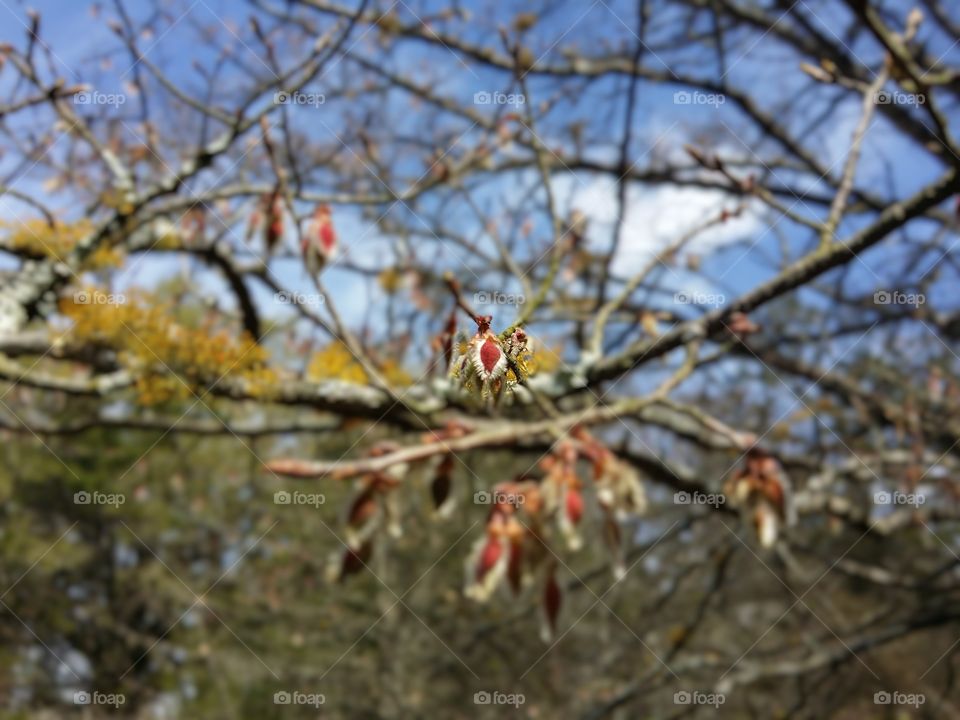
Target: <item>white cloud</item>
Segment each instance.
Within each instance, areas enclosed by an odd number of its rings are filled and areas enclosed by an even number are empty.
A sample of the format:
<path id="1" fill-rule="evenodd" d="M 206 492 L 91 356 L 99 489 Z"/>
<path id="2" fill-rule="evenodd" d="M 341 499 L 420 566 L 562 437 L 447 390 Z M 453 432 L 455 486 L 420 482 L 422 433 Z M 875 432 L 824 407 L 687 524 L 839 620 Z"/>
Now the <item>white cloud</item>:
<path id="1" fill-rule="evenodd" d="M 635 272 L 640 269 L 659 251 L 705 222 L 718 216 L 723 209 L 734 210 L 737 206 L 736 200 L 719 190 L 663 184 L 655 187 L 633 185 L 628 189 L 622 241 L 615 260 L 616 267 L 623 273 Z M 571 206 L 582 211 L 590 221 L 588 236 L 596 249 L 607 248 L 614 232 L 617 214 L 617 185 L 611 178 L 597 178 L 583 185 L 573 196 Z M 740 216 L 731 218 L 702 232 L 686 246 L 686 252 L 703 254 L 736 241 L 758 236 L 765 225 L 756 208 L 748 204 Z"/>

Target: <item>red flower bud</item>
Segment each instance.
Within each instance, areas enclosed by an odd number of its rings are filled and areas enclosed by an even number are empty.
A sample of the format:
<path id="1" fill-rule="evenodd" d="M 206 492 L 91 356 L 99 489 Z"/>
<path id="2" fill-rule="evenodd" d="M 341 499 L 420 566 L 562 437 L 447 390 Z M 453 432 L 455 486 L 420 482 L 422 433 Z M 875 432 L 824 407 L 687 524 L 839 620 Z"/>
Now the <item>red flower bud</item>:
<path id="1" fill-rule="evenodd" d="M 372 545 L 369 541 L 364 543 L 358 548 L 348 548 L 343 555 L 339 577 L 338 579 L 342 581 L 349 576 L 357 573 L 365 567 L 372 554 Z"/>
<path id="2" fill-rule="evenodd" d="M 519 594 L 521 589 L 523 552 L 521 542 L 513 541 L 510 547 L 510 554 L 507 575 L 509 583 L 515 595 Z"/>
<path id="3" fill-rule="evenodd" d="M 439 510 L 445 503 L 449 497 L 452 482 L 451 478 L 454 462 L 454 458 L 452 454 L 447 454 L 442 460 L 436 471 L 435 475 L 431 484 L 431 494 L 435 509 Z"/>
<path id="4" fill-rule="evenodd" d="M 582 517 L 584 506 L 583 497 L 579 490 L 571 488 L 567 490 L 565 501 L 565 510 L 567 517 L 573 525 L 577 525 Z"/>
<path id="5" fill-rule="evenodd" d="M 488 375 L 493 373 L 502 354 L 499 347 L 493 338 L 488 338 L 483 344 L 480 349 L 479 354 L 480 361 L 484 371 Z"/>
<path id="6" fill-rule="evenodd" d="M 358 527 L 363 525 L 376 515 L 378 509 L 374 489 L 368 488 L 359 494 L 355 499 L 350 509 L 348 517 L 348 525 Z"/>
<path id="7" fill-rule="evenodd" d="M 493 535 L 488 535 L 487 541 L 480 555 L 476 570 L 475 577 L 478 582 L 482 580 L 493 568 L 499 560 L 503 552 L 503 548 L 499 539 Z"/>
<path id="8" fill-rule="evenodd" d="M 284 229 L 283 222 L 283 204 L 278 191 L 274 191 L 267 201 L 267 224 L 265 230 L 265 243 L 268 253 L 272 251 L 282 238 Z"/>

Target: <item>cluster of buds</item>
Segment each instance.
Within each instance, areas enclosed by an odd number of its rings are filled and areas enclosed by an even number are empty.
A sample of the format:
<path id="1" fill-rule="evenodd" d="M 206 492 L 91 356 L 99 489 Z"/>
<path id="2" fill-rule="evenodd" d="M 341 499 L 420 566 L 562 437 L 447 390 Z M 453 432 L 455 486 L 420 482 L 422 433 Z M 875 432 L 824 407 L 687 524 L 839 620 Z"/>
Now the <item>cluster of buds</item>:
<path id="1" fill-rule="evenodd" d="M 638 474 L 630 465 L 624 462 L 582 428 L 578 427 L 571 432 L 571 441 L 560 443 L 553 454 L 543 459 L 540 464 L 545 473 L 544 486 L 545 504 L 548 509 L 556 511 L 559 530 L 566 540 L 569 549 L 575 551 L 583 545 L 579 528 L 584 506 L 581 481 L 576 472 L 578 459 L 585 459 L 590 464 L 590 476 L 602 518 L 604 539 L 611 555 L 615 576 L 622 577 L 625 572 L 620 524 L 630 517 L 643 514 L 647 507 L 646 495 Z"/>
<path id="2" fill-rule="evenodd" d="M 530 572 L 535 565 L 530 561 L 534 556 L 539 557 L 543 548 L 541 535 L 538 531 L 541 500 L 540 489 L 536 481 L 522 478 L 511 482 L 497 484 L 488 495 L 491 506 L 485 528 L 485 536 L 476 542 L 466 564 L 467 579 L 465 595 L 479 601 L 486 601 L 506 578 L 514 593 L 519 593 L 523 586 L 529 583 Z"/>
<path id="3" fill-rule="evenodd" d="M 637 473 L 582 428 L 575 428 L 541 460 L 537 477 L 523 475 L 475 494 L 475 502 L 490 505 L 482 535 L 475 543 L 466 561 L 465 596 L 483 603 L 499 590 L 517 597 L 532 587 L 539 587 L 543 637 L 548 640 L 555 635 L 563 594 L 556 574 L 559 557 L 553 547 L 564 542 L 571 552 L 582 547 L 581 527 L 586 509 L 584 487 L 592 483 L 604 525 L 603 535 L 614 556 L 615 573 L 618 579 L 624 574 L 620 522 L 645 510 L 646 496 Z M 385 441 L 373 446 L 368 456 L 384 460 L 367 464 L 367 470 L 355 480 L 356 490 L 348 508 L 344 533 L 345 549 L 332 555 L 327 574 L 329 582 L 339 581 L 366 568 L 373 554 L 375 540 L 382 530 L 393 536 L 401 535 L 398 489 L 409 473 L 411 460 L 396 443 Z M 452 478 L 457 458 L 450 449 L 434 456 L 427 468 L 432 498 L 437 515 L 448 514 L 453 502 Z M 429 430 L 420 440 L 428 446 L 465 437 L 474 430 L 470 424 L 452 419 L 441 428 Z M 513 339 L 522 346 L 523 334 L 514 334 Z M 292 465 L 287 463 L 283 466 L 290 472 Z"/>
<path id="4" fill-rule="evenodd" d="M 477 318 L 478 332 L 468 340 L 461 338 L 454 343 L 450 374 L 468 393 L 494 402 L 513 391 L 516 385 L 527 380 L 529 359 L 528 339 L 523 330 L 517 328 L 503 341 L 490 330 L 490 316 Z"/>
<path id="5" fill-rule="evenodd" d="M 509 585 L 515 594 L 529 584 L 540 567 L 544 567 L 543 603 L 545 635 L 550 636 L 555 629 L 561 594 L 555 576 L 555 554 L 548 543 L 552 523 L 570 551 L 575 551 L 582 547 L 581 524 L 585 513 L 584 482 L 577 472 L 579 459 L 588 461 L 592 470 L 589 477 L 594 486 L 604 525 L 604 538 L 613 555 L 615 575 L 620 578 L 624 573 L 620 523 L 626 516 L 642 513 L 646 507 L 646 496 L 637 474 L 600 443 L 579 427 L 572 432 L 570 438 L 557 443 L 552 452 L 539 463 L 544 477 L 539 481 L 525 477 L 495 486 L 487 497 L 492 505 L 482 538 L 477 541 L 467 562 L 467 595 L 475 600 L 486 601 L 500 586 Z"/>
<path id="6" fill-rule="evenodd" d="M 576 472 L 578 454 L 574 444 L 563 442 L 556 447 L 554 452 L 541 460 L 540 467 L 545 473 L 543 488 L 545 504 L 548 510 L 555 512 L 560 533 L 565 538 L 568 548 L 572 551 L 579 550 L 582 545 L 582 538 L 579 531 L 579 526 L 583 515 L 584 503 L 582 492 L 582 484 Z"/>
<path id="7" fill-rule="evenodd" d="M 647 498 L 638 474 L 631 465 L 620 460 L 607 448 L 579 426 L 572 431 L 571 436 L 579 442 L 578 452 L 591 463 L 592 475 L 600 507 L 617 520 L 622 521 L 628 517 L 643 514 L 647 507 Z"/>
<path id="8" fill-rule="evenodd" d="M 489 495 L 492 506 L 487 519 L 484 536 L 476 541 L 466 563 L 466 596 L 481 603 L 488 600 L 497 589 L 506 584 L 514 596 L 519 596 L 524 589 L 535 584 L 537 575 L 542 576 L 541 633 L 546 642 L 555 635 L 562 597 L 562 593 L 556 578 L 556 563 L 546 543 L 542 519 L 545 513 L 542 485 L 535 480 L 521 477 L 515 481 L 497 484 Z"/>
<path id="9" fill-rule="evenodd" d="M 761 545 L 767 549 L 776 543 L 783 525 L 792 525 L 795 520 L 789 480 L 776 458 L 760 448 L 754 447 L 747 452 L 744 466 L 724 484 L 724 493 L 731 506 L 739 508 L 749 516 Z"/>
<path id="10" fill-rule="evenodd" d="M 385 470 L 366 474 L 355 480 L 356 493 L 349 505 L 345 525 L 344 540 L 346 549 L 333 555 L 328 565 L 327 576 L 329 581 L 339 581 L 364 569 L 372 556 L 374 539 L 377 533 L 385 527 L 389 535 L 396 538 L 402 536 L 402 528 L 399 521 L 401 513 L 398 505 L 399 499 L 396 491 L 409 469 L 408 463 L 396 463 Z M 400 447 L 391 441 L 376 444 L 370 451 L 370 456 L 375 457 L 396 451 Z"/>
<path id="11" fill-rule="evenodd" d="M 581 428 L 575 428 L 571 435 L 579 441 L 579 453 L 590 462 L 593 482 L 599 507 L 603 516 L 604 539 L 611 554 L 615 576 L 620 580 L 626 573 L 624 561 L 620 524 L 628 519 L 645 513 L 648 505 L 646 494 L 638 473 L 632 466 L 616 457 L 611 451 Z"/>

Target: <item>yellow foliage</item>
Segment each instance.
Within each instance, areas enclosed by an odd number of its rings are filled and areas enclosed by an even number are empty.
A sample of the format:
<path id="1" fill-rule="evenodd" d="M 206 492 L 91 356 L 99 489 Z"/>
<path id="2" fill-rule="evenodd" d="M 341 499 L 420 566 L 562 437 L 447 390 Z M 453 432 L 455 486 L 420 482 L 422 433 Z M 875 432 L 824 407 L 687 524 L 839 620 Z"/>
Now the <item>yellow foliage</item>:
<path id="1" fill-rule="evenodd" d="M 531 377 L 539 373 L 548 374 L 554 372 L 562 363 L 560 348 L 551 348 L 538 343 L 538 346 L 535 352 L 531 354 L 526 363 L 526 367 Z"/>
<path id="2" fill-rule="evenodd" d="M 313 355 L 307 369 L 307 377 L 312 380 L 335 379 L 358 384 L 365 384 L 367 380 L 366 373 L 353 357 L 348 349 L 342 343 L 336 342 L 328 345 Z"/>
<path id="3" fill-rule="evenodd" d="M 125 198 L 123 193 L 118 191 L 108 191 L 101 194 L 100 199 L 105 206 L 115 209 L 124 214 L 130 214 L 133 210 L 133 205 Z"/>
<path id="4" fill-rule="evenodd" d="M 342 342 L 336 341 L 326 346 L 313 355 L 307 369 L 307 377 L 312 380 L 339 380 L 356 384 L 370 384 L 367 374 L 348 349 Z M 378 369 L 385 379 L 393 386 L 408 386 L 412 384 L 412 378 L 394 359 L 388 359 L 382 363 Z"/>
<path id="5" fill-rule="evenodd" d="M 155 249 L 166 250 L 172 250 L 180 248 L 182 241 L 181 236 L 174 230 L 169 230 L 162 235 L 157 241 L 155 245 Z"/>
<path id="6" fill-rule="evenodd" d="M 379 283 L 385 292 L 389 294 L 394 294 L 400 290 L 404 279 L 403 273 L 394 268 L 389 268 L 384 270 L 379 274 L 378 279 Z"/>
<path id="7" fill-rule="evenodd" d="M 71 223 L 56 221 L 51 225 L 43 219 L 31 219 L 23 222 L 0 222 L 0 230 L 6 230 L 6 244 L 13 249 L 61 260 L 74 248 L 79 240 L 91 232 L 93 228 L 92 224 L 87 218 Z M 116 249 L 101 245 L 88 257 L 83 266 L 84 271 L 119 266 L 122 256 Z"/>
<path id="8" fill-rule="evenodd" d="M 146 293 L 107 296 L 103 291 L 90 288 L 82 292 L 90 301 L 80 304 L 66 297 L 61 303 L 61 311 L 74 322 L 73 334 L 77 340 L 100 343 L 116 350 L 121 364 L 136 377 L 136 385 L 141 403 L 151 405 L 178 399 L 187 399 L 202 386 L 217 381 L 226 375 L 244 380 L 249 390 L 255 394 L 263 394 L 276 383 L 276 374 L 266 366 L 268 353 L 246 335 L 236 339 L 225 330 L 214 331 L 210 328 L 191 328 L 174 320 L 172 306 Z M 113 302 L 99 302 L 100 298 L 112 298 Z"/>

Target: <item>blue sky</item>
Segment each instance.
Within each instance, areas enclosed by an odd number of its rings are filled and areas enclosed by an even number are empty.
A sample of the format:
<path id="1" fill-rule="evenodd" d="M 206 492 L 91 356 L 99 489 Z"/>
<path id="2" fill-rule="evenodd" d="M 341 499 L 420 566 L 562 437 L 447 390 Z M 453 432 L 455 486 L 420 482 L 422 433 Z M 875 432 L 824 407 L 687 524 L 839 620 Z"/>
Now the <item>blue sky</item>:
<path id="1" fill-rule="evenodd" d="M 796 70 L 800 58 L 767 36 L 752 34 L 731 37 L 725 78 L 731 86 L 749 90 L 752 99 L 805 139 L 823 162 L 838 172 L 861 110 L 857 98 L 842 102 L 825 123 L 805 127 L 825 107 L 830 91 L 815 96 L 803 91 L 807 79 Z M 719 292 L 730 298 L 772 276 L 785 248 L 794 256 L 811 242 L 811 232 L 753 203 L 745 216 L 705 236 L 692 250 L 703 257 L 703 272 L 697 276 L 678 268 L 661 271 L 665 297 L 648 300 L 670 306 L 670 291 Z M 745 123 L 734 102 L 676 104 L 675 94 L 686 86 L 641 84 L 630 155 L 640 168 L 657 159 L 684 159 L 683 144 L 700 144 L 734 158 L 771 157 L 775 148 Z M 203 89 L 191 64 L 213 66 L 220 43 L 234 43 L 239 62 L 262 71 L 262 58 L 253 50 L 246 19 L 251 10 L 246 3 L 202 0 L 175 5 L 157 33 L 140 37 L 141 48 L 177 82 L 198 93 Z M 102 19 L 114 16 L 112 4 L 105 3 L 98 16 L 88 3 L 60 0 L 32 3 L 43 15 L 42 35 L 52 52 L 54 71 L 70 82 L 85 82 L 102 92 L 127 92 L 130 60 Z M 559 89 L 577 89 L 538 123 L 537 132 L 547 145 L 572 151 L 567 128 L 572 121 L 584 122 L 591 136 L 586 156 L 605 162 L 615 158 L 621 134 L 626 79 L 612 76 L 589 84 L 530 76 L 531 102 L 556 98 Z M 635 269 L 669 238 L 735 202 L 714 191 L 640 186 L 631 188 L 623 248 L 614 266 L 625 274 Z M 557 3 L 529 35 L 533 55 L 554 63 L 565 46 L 596 54 L 630 49 L 636 24 L 634 2 Z M 906 195 L 938 175 L 944 166 L 881 120 L 877 119 L 865 144 L 857 180 L 883 194 Z M 460 62 L 451 50 L 410 42 L 390 55 L 386 66 L 429 81 L 436 93 L 468 101 L 478 92 L 518 92 L 508 74 Z M 562 212 L 576 206 L 591 218 L 591 242 L 598 252 L 608 244 L 615 212 L 615 187 L 608 178 L 572 172 L 555 181 L 555 190 Z M 389 97 L 392 129 L 416 137 L 430 122 L 453 141 L 451 157 L 477 142 L 482 134 L 461 118 L 452 118 L 422 104 L 415 106 L 404 93 L 394 92 Z M 392 245 L 356 208 L 336 208 L 335 220 L 350 260 L 366 267 L 385 267 Z M 319 107 L 292 107 L 290 113 L 295 128 L 314 137 L 341 132 L 362 109 L 362 103 L 342 100 Z M 372 302 L 388 301 L 373 282 L 334 268 L 324 278 L 347 316 L 358 322 Z M 447 24 L 469 40 L 500 48 L 495 29 L 508 20 L 514 6 L 500 2 L 467 2 L 471 19 Z M 522 192 L 539 183 L 534 171 L 523 171 L 478 189 L 478 203 L 502 217 Z M 890 270 L 897 270 L 898 250 L 889 243 L 856 261 L 849 276 L 866 294 L 882 284 Z M 679 72 L 710 78 L 717 76 L 715 54 L 700 47 L 669 53 L 670 65 Z M 846 15 L 822 3 L 805 3 L 807 19 L 829 38 L 847 23 Z M 184 266 L 173 259 L 153 258 L 139 263 L 127 280 L 149 283 Z M 2 5 L 3 39 L 21 46 L 25 3 Z M 274 260 L 273 276 L 293 290 L 312 291 L 297 261 Z M 345 61 L 331 68 L 304 91 L 333 93 L 354 73 Z M 480 234 L 480 223 L 453 200 L 450 212 L 459 231 Z M 448 3 L 399 4 L 401 18 L 429 17 Z M 960 53 L 945 37 L 927 36 L 928 51 L 954 61 Z M 234 70 L 223 75 L 217 90 L 227 100 L 249 79 Z M 672 29 L 666 12 L 649 28 L 648 43 L 654 48 Z M 876 63 L 878 55 L 866 37 L 849 49 L 865 62 Z M 449 245 L 437 261 L 473 281 Z M 427 213 L 449 197 L 425 200 L 415 210 L 397 206 L 390 213 Z M 17 181 L 18 190 L 42 192 L 42 179 L 31 174 Z M 154 3 L 126 3 L 135 21 L 149 17 Z M 23 216 L 24 207 L 3 199 L 0 214 L 12 220 Z M 202 281 L 212 294 L 225 294 L 225 287 L 216 275 L 207 273 Z M 50 201 L 66 214 L 76 213 L 77 205 L 65 194 Z M 650 49 L 643 62 L 652 69 L 663 69 L 665 57 Z M 369 50 L 376 33 L 355 33 L 356 50 Z M 549 233 L 544 213 L 535 213 L 533 234 L 545 237 Z M 422 173 L 418 162 L 408 158 L 400 165 L 412 181 Z M 801 200 L 792 209 L 822 218 L 825 211 Z M 257 297 L 274 308 L 270 292 L 256 284 Z M 844 221 L 841 238 L 865 221 Z M 11 89 L 12 72 L 0 74 L 0 88 Z M 213 41 L 204 43 L 199 37 L 200 24 L 210 29 Z M 792 171 L 776 170 L 774 178 L 794 181 Z M 810 191 L 824 192 L 824 184 L 807 181 Z M 492 114 L 505 111 L 495 105 L 480 108 Z M 12 157 L 0 163 L 0 170 L 10 170 Z M 133 96 L 118 115 L 137 104 Z M 168 130 L 176 127 L 176 117 L 168 117 Z"/>

